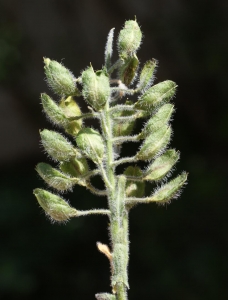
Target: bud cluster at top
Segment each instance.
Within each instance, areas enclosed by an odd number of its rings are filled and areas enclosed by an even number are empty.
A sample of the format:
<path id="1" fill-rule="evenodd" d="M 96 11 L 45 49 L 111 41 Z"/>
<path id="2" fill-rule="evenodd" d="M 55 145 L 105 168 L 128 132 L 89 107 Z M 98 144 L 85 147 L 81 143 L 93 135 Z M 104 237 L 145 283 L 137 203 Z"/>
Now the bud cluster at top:
<path id="1" fill-rule="evenodd" d="M 110 167 L 115 172 L 116 167 L 123 163 L 127 165 L 122 175 L 126 178 L 125 198 L 128 209 L 134 206 L 133 202 L 148 202 L 167 203 L 178 194 L 186 181 L 187 176 L 185 172 L 165 184 L 160 184 L 168 177 L 179 158 L 179 152 L 174 149 L 168 149 L 172 133 L 170 122 L 175 106 L 170 102 L 175 94 L 177 86 L 173 81 L 169 80 L 154 84 L 154 76 L 158 62 L 154 59 L 149 60 L 141 68 L 137 55 L 142 39 L 142 32 L 136 20 L 126 21 L 117 38 L 118 61 L 112 62 L 114 28 L 109 32 L 105 53 L 105 60 L 104 65 L 100 70 L 96 70 L 90 65 L 77 77 L 61 63 L 48 58 L 44 59 L 44 68 L 47 84 L 57 96 L 56 101 L 45 93 L 41 94 L 41 99 L 43 110 L 50 121 L 64 131 L 67 135 L 46 129 L 40 131 L 41 142 L 48 156 L 58 164 L 55 168 L 45 162 L 37 165 L 36 170 L 46 183 L 57 191 L 62 192 L 72 189 L 77 184 L 84 186 L 97 195 L 107 195 L 111 185 L 109 177 Z M 51 218 L 57 221 L 64 221 L 78 214 L 63 198 L 42 189 L 36 189 L 34 193 L 40 205 Z M 133 157 L 121 157 L 121 147 L 124 142 L 139 142 L 139 149 Z M 102 178 L 106 188 L 102 192 L 91 184 L 91 177 L 96 175 Z M 145 185 L 146 181 L 153 181 L 159 185 L 151 195 L 145 195 Z M 99 130 L 86 126 L 87 118 L 97 118 L 101 125 Z M 144 125 L 140 133 L 134 133 L 134 126 L 139 118 L 144 119 Z M 88 106 L 88 111 L 82 112 L 78 103 L 78 98 L 83 98 Z M 141 169 L 137 164 L 140 160 L 148 163 L 147 168 Z M 90 171 L 88 160 L 93 161 L 95 167 Z M 137 95 L 137 101 L 131 101 L 131 95 Z"/>

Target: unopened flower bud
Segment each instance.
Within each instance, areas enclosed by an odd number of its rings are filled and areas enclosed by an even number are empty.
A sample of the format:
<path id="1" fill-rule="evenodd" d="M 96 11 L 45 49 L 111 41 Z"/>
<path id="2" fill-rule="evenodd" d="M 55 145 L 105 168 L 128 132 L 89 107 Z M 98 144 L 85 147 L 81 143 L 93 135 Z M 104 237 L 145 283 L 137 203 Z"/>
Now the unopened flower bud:
<path id="1" fill-rule="evenodd" d="M 45 212 L 52 220 L 62 222 L 66 221 L 71 217 L 77 216 L 77 210 L 73 208 L 62 198 L 54 194 L 42 189 L 36 189 L 34 190 L 34 194 L 37 198 L 38 202 Z"/>
<path id="2" fill-rule="evenodd" d="M 160 104 L 168 101 L 174 96 L 177 86 L 173 81 L 167 80 L 165 81 L 157 84 L 148 89 L 139 99 L 135 104 L 135 109 L 149 110 L 149 111 L 153 109 Z"/>
<path id="3" fill-rule="evenodd" d="M 167 126 L 163 126 L 155 132 L 147 137 L 142 145 L 140 151 L 136 154 L 136 158 L 140 160 L 150 160 L 154 158 L 162 149 L 166 147 L 170 140 L 171 134 L 171 128 Z"/>
<path id="4" fill-rule="evenodd" d="M 86 159 L 85 158 L 77 159 L 74 158 L 69 161 L 61 162 L 60 164 L 60 168 L 63 173 L 64 171 L 64 173 L 77 178 L 80 178 L 87 174 L 89 170 L 89 167 Z"/>
<path id="5" fill-rule="evenodd" d="M 133 20 L 128 20 L 130 21 L 126 21 L 124 27 L 120 32 L 118 39 L 118 44 L 117 44 L 120 57 L 126 58 L 129 56 L 133 56 L 134 54 L 138 49 L 141 43 L 142 35 L 142 33 L 139 26 L 137 22 Z"/>
<path id="6" fill-rule="evenodd" d="M 139 78 L 139 82 L 137 86 L 137 90 L 139 91 L 142 90 L 144 91 L 151 85 L 153 78 L 156 66 L 157 66 L 157 63 L 155 59 L 153 59 L 148 61 L 147 61 L 144 66 L 142 70 Z"/>
<path id="7" fill-rule="evenodd" d="M 129 179 L 127 179 L 126 188 L 126 196 L 129 197 L 140 197 L 144 196 L 145 188 L 145 183 L 142 181 L 136 181 Z M 124 175 L 132 177 L 140 177 L 142 176 L 142 172 L 140 168 L 136 166 L 128 166 L 124 172 Z"/>
<path id="8" fill-rule="evenodd" d="M 95 130 L 91 128 L 84 128 L 79 131 L 79 132 L 76 138 L 76 140 L 78 147 L 82 150 L 85 155 L 91 159 L 96 163 L 98 163 L 103 159 L 104 151 L 104 143 L 102 138 L 100 134 Z"/>
<path id="9" fill-rule="evenodd" d="M 105 72 L 106 71 L 102 70 L 95 72 L 94 72 L 92 66 L 83 71 L 82 76 L 82 87 L 83 85 L 82 92 L 83 96 L 88 103 L 96 110 L 98 111 L 99 110 L 104 106 L 108 99 L 110 95 L 111 91 L 109 83 L 109 78 Z"/>
<path id="10" fill-rule="evenodd" d="M 56 61 L 52 60 L 48 58 L 44 58 L 45 67 L 44 68 L 48 84 L 57 95 L 62 96 L 66 96 L 75 95 L 77 92 L 76 84 L 75 83 L 75 79 L 72 73 L 66 68 L 61 64 Z"/>
<path id="11" fill-rule="evenodd" d="M 137 56 L 134 54 L 133 56 L 126 59 L 123 63 L 119 69 L 119 79 L 127 86 L 129 86 L 132 82 L 136 75 L 136 73 L 139 63 Z"/>
<path id="12" fill-rule="evenodd" d="M 63 111 L 62 110 L 47 94 L 43 93 L 42 95 L 41 93 L 41 99 L 44 111 L 49 119 L 55 124 L 63 126 L 65 126 L 68 122 L 67 118 L 65 116 Z"/>
<path id="13" fill-rule="evenodd" d="M 72 188 L 75 183 L 71 178 L 65 175 L 56 169 L 51 167 L 49 164 L 44 163 L 40 163 L 36 166 L 36 170 L 43 180 L 50 186 L 60 191 L 64 191 L 72 189 Z"/>
<path id="14" fill-rule="evenodd" d="M 80 130 L 82 125 L 82 121 L 81 119 L 77 120 L 70 120 L 70 118 L 81 116 L 81 112 L 80 108 L 72 96 L 70 96 L 66 98 L 68 99 L 62 99 L 59 104 L 59 105 L 68 121 L 65 127 L 64 127 L 67 133 L 68 133 L 75 136 L 79 131 Z"/>
<path id="15" fill-rule="evenodd" d="M 170 119 L 174 110 L 174 106 L 171 104 L 165 104 L 151 117 L 143 129 L 141 134 L 140 137 L 143 138 L 144 138 L 156 131 L 161 127 L 169 122 Z"/>
<path id="16" fill-rule="evenodd" d="M 181 175 L 177 176 L 177 177 L 161 187 L 161 188 L 156 191 L 152 196 L 148 198 L 148 202 L 156 202 L 159 204 L 169 203 L 170 200 L 179 196 L 182 187 L 183 187 L 187 180 L 187 173 L 185 172 L 184 171 Z"/>
<path id="17" fill-rule="evenodd" d="M 135 120 L 129 121 L 131 120 L 123 121 L 115 120 L 113 123 L 113 136 L 116 137 L 122 136 L 126 136 L 131 134 L 134 128 Z M 113 114 L 113 118 L 118 117 L 125 117 L 130 116 L 134 114 L 134 112 L 126 110 L 122 110 L 124 111 L 117 112 Z M 133 104 L 129 101 L 125 104 L 128 105 L 129 103 L 129 105 Z"/>
<path id="18" fill-rule="evenodd" d="M 59 133 L 45 129 L 46 130 L 44 130 L 40 132 L 42 145 L 47 152 L 54 160 L 63 161 L 68 161 L 69 159 L 78 155 L 77 151 L 70 142 Z"/>
<path id="19" fill-rule="evenodd" d="M 154 181 L 162 179 L 172 168 L 179 158 L 179 153 L 177 152 L 173 149 L 169 150 L 168 150 L 162 155 L 156 159 L 155 160 L 148 168 L 146 172 L 145 172 L 143 176 L 143 180 L 150 181 Z"/>

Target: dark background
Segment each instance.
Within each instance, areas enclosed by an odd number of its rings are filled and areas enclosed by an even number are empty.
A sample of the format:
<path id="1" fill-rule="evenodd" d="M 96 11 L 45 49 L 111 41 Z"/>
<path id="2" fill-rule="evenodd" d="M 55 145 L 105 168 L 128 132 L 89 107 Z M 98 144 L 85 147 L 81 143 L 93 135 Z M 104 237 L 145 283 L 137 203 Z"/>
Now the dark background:
<path id="1" fill-rule="evenodd" d="M 129 275 L 130 282 L 129 299 L 201 300 L 227 299 L 228 244 L 227 221 L 228 206 L 227 177 L 228 161 L 227 157 L 228 121 L 227 89 L 228 85 L 228 24 L 227 20 L 228 2 L 215 0 L 163 0 L 157 1 L 143 0 L 139 1 L 75 0 L 0 0 L 0 9 L 0 189 L 0 299 L 57 299 L 94 299 L 94 293 L 110 291 L 108 260 L 96 250 L 96 240 L 108 244 L 107 218 L 103 216 L 93 216 L 72 220 L 64 226 L 50 223 L 40 209 L 32 193 L 33 188 L 45 186 L 33 169 L 39 161 L 48 161 L 39 144 L 39 129 L 52 128 L 41 112 L 40 92 L 48 92 L 44 79 L 42 57 L 48 57 L 61 61 L 77 75 L 91 62 L 95 69 L 100 69 L 103 63 L 103 53 L 108 31 L 114 27 L 116 36 L 126 20 L 131 19 L 136 15 L 144 34 L 144 41 L 138 55 L 142 63 L 153 57 L 159 60 L 156 83 L 169 78 L 179 84 L 178 92 L 174 101 L 177 107 L 173 123 L 174 134 L 171 146 L 181 151 L 181 159 L 176 168 L 175 175 L 186 169 L 189 173 L 189 182 L 180 199 L 174 201 L 167 208 L 154 205 L 136 207 L 130 214 L 130 235 L 131 245 Z M 82 188 L 76 187 L 74 192 L 65 196 L 78 209 L 106 206 L 106 199 L 96 198 Z"/>

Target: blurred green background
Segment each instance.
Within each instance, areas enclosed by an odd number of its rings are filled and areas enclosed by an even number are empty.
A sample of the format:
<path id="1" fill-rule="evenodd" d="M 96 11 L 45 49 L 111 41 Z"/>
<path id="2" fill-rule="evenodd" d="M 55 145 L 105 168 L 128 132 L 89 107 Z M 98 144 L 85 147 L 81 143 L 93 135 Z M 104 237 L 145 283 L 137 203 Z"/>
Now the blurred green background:
<path id="1" fill-rule="evenodd" d="M 49 299 L 94 299 L 94 293 L 110 291 L 109 266 L 107 259 L 96 250 L 96 240 L 107 244 L 109 239 L 107 231 L 108 219 L 104 216 L 94 216 L 72 220 L 65 225 L 51 224 L 40 209 L 32 193 L 33 188 L 45 186 L 34 170 L 35 165 L 41 161 L 49 162 L 39 144 L 39 129 L 52 128 L 41 111 L 40 92 L 48 92 L 44 79 L 42 57 L 48 57 L 62 62 L 77 75 L 91 62 L 95 69 L 100 69 L 103 63 L 103 53 L 107 35 L 110 29 L 115 27 L 115 38 L 126 20 L 131 19 L 136 15 L 144 34 L 144 42 L 137 55 L 142 63 L 151 58 L 156 58 L 159 62 L 156 82 L 168 79 L 176 81 L 179 87 L 175 100 L 176 110 L 173 123 L 174 134 L 171 146 L 181 151 L 181 159 L 176 168 L 175 175 L 186 169 L 189 173 L 189 182 L 180 199 L 166 207 L 148 206 L 139 206 L 130 213 L 130 237 L 131 243 L 129 276 L 130 282 L 129 299 L 200 300 L 227 299 L 228 261 L 228 198 L 227 170 L 228 110 L 227 97 L 228 75 L 228 2 L 219 0 L 186 1 L 176 0 L 127 0 L 123 1 L 91 0 L 78 1 L 74 0 L 0 0 L 0 153 L 0 299 L 6 300 Z M 79 186 L 74 191 L 66 196 L 76 208 L 106 207 L 106 201 L 103 197 L 96 198 Z"/>

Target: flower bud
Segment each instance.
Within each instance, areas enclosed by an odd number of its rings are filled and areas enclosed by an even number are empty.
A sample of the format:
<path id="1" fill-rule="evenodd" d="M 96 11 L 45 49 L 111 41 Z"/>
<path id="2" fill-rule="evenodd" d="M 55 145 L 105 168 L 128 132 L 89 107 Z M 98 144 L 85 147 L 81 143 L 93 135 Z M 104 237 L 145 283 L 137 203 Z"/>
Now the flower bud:
<path id="1" fill-rule="evenodd" d="M 136 181 L 129 179 L 127 179 L 126 188 L 126 197 L 142 197 L 144 196 L 145 188 L 145 183 L 142 181 Z M 128 166 L 124 172 L 124 175 L 131 177 L 140 177 L 142 176 L 142 172 L 140 168 L 136 166 L 135 167 L 131 166 Z"/>
<path id="2" fill-rule="evenodd" d="M 49 119 L 55 124 L 59 125 L 64 126 L 66 125 L 68 121 L 64 114 L 62 110 L 47 94 L 43 93 L 42 95 L 41 93 L 41 99 L 44 111 Z"/>
<path id="3" fill-rule="evenodd" d="M 109 83 L 109 78 L 105 72 L 106 71 L 102 70 L 95 72 L 94 71 L 92 67 L 92 66 L 83 71 L 82 76 L 82 94 L 85 99 L 94 109 L 98 111 L 99 110 L 104 106 L 108 99 L 110 95 L 111 91 Z"/>
<path id="4" fill-rule="evenodd" d="M 45 190 L 38 188 L 34 190 L 34 194 L 38 201 L 38 202 L 45 212 L 52 220 L 62 222 L 66 221 L 71 217 L 77 216 L 77 210 L 73 208 L 62 198 Z"/>
<path id="5" fill-rule="evenodd" d="M 156 131 L 161 127 L 169 122 L 170 119 L 174 110 L 174 106 L 171 104 L 164 104 L 157 112 L 157 113 L 152 116 L 147 123 L 143 129 L 141 134 L 140 137 L 143 138 L 147 137 L 147 136 Z"/>
<path id="6" fill-rule="evenodd" d="M 169 150 L 168 150 L 162 155 L 156 159 L 155 160 L 148 168 L 146 172 L 145 172 L 143 176 L 143 180 L 150 181 L 154 181 L 162 179 L 172 168 L 179 158 L 179 153 L 177 152 L 173 149 Z"/>
<path id="7" fill-rule="evenodd" d="M 142 145 L 140 151 L 136 154 L 136 158 L 140 160 L 150 160 L 154 158 L 162 149 L 166 147 L 170 140 L 171 134 L 171 128 L 167 126 L 163 126 L 155 132 L 147 137 Z"/>
<path id="8" fill-rule="evenodd" d="M 59 166 L 62 172 L 69 175 L 73 177 L 80 178 L 87 174 L 89 170 L 89 167 L 85 158 L 77 159 L 74 158 L 69 161 L 61 162 Z"/>
<path id="9" fill-rule="evenodd" d="M 66 68 L 61 64 L 56 61 L 52 60 L 48 58 L 44 58 L 45 67 L 44 68 L 48 84 L 56 94 L 60 96 L 64 96 L 75 95 L 77 92 L 76 84 L 75 83 L 75 79 L 72 73 Z"/>
<path id="10" fill-rule="evenodd" d="M 127 86 L 129 86 L 132 82 L 135 77 L 136 73 L 139 63 L 137 56 L 134 54 L 133 56 L 126 59 L 123 63 L 119 69 L 119 77 L 122 82 Z"/>
<path id="11" fill-rule="evenodd" d="M 157 63 L 155 59 L 153 59 L 148 61 L 147 61 L 144 66 L 142 70 L 139 78 L 139 82 L 137 86 L 137 90 L 139 91 L 141 90 L 145 91 L 151 84 L 153 79 L 155 69 L 157 65 Z"/>
<path id="12" fill-rule="evenodd" d="M 63 161 L 68 161 L 69 159 L 78 155 L 77 151 L 70 142 L 59 133 L 45 129 L 46 130 L 44 130 L 40 132 L 42 145 L 47 152 L 54 160 Z"/>
<path id="13" fill-rule="evenodd" d="M 125 22 L 124 28 L 120 31 L 117 44 L 120 57 L 126 58 L 129 56 L 133 56 L 134 54 L 138 49 L 141 43 L 142 35 L 142 33 L 139 26 L 137 22 L 133 20 L 130 20 Z"/>
<path id="14" fill-rule="evenodd" d="M 73 181 L 70 177 L 68 177 L 56 169 L 51 167 L 49 164 L 44 163 L 40 163 L 36 166 L 36 170 L 43 180 L 50 186 L 60 191 L 64 191 L 72 189 L 73 185 L 77 182 Z"/>
<path id="15" fill-rule="evenodd" d="M 173 81 L 167 80 L 153 86 L 144 93 L 135 104 L 134 108 L 138 109 L 147 110 L 151 110 L 153 109 L 160 104 L 168 101 L 174 96 L 177 86 Z"/>
<path id="16" fill-rule="evenodd" d="M 131 121 L 127 120 L 128 121 L 123 121 L 115 120 L 113 123 L 113 133 L 114 137 L 125 136 L 127 136 L 131 134 L 134 128 L 135 120 Z M 113 114 L 113 118 L 120 117 L 125 117 L 130 116 L 134 114 L 134 112 L 126 110 L 121 110 L 123 111 L 119 111 Z M 129 103 L 129 105 L 133 104 L 129 101 L 128 102 L 124 104 L 128 105 Z"/>
<path id="17" fill-rule="evenodd" d="M 148 202 L 156 202 L 160 204 L 169 203 L 170 200 L 179 196 L 181 189 L 186 183 L 187 179 L 187 174 L 188 173 L 184 172 L 182 174 L 176 177 L 176 178 L 164 185 L 155 192 L 152 196 L 148 198 Z"/>
<path id="18" fill-rule="evenodd" d="M 78 146 L 84 153 L 87 156 L 96 163 L 98 163 L 103 159 L 104 151 L 104 143 L 102 138 L 100 134 L 95 130 L 91 128 L 84 128 L 79 131 L 79 132 L 76 138 L 76 142 Z"/>
<path id="19" fill-rule="evenodd" d="M 72 135 L 77 135 L 77 134 L 81 128 L 82 124 L 82 120 L 81 119 L 77 120 L 70 120 L 70 118 L 81 116 L 81 111 L 78 105 L 75 101 L 72 96 L 69 96 L 67 99 L 63 99 L 61 100 L 59 105 L 60 107 L 64 113 L 64 114 L 68 119 L 68 121 L 65 127 L 66 132 Z"/>

